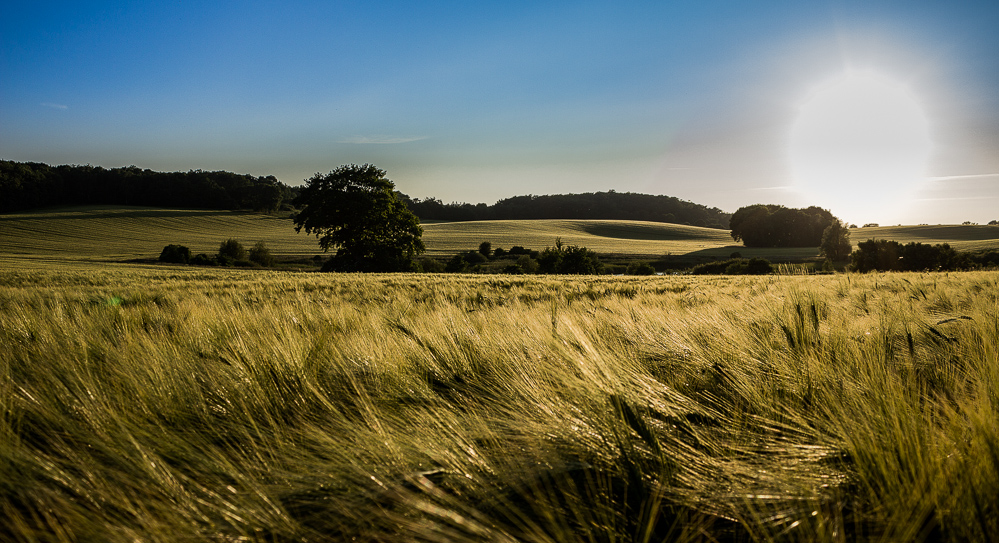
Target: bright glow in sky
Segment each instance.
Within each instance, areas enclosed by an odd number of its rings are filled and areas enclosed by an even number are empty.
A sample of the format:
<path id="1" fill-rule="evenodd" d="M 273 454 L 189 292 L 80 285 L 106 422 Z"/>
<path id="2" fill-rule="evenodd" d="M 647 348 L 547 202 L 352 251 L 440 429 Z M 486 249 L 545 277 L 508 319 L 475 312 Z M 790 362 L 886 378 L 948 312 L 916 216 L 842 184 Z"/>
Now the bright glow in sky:
<path id="1" fill-rule="evenodd" d="M 478 203 L 516 195 L 614 190 L 666 194 L 731 211 L 750 203 L 817 204 L 852 222 L 949 223 L 998 219 L 999 187 L 999 3 L 950 1 L 729 2 L 718 0 L 667 2 L 407 2 L 387 1 L 83 2 L 7 3 L 0 22 L 0 158 L 9 160 L 142 167 L 165 171 L 203 169 L 274 176 L 291 185 L 342 164 L 370 162 L 384 168 L 400 190 L 414 196 Z M 911 194 L 909 203 L 894 207 L 888 200 L 900 191 Z"/>
<path id="2" fill-rule="evenodd" d="M 898 219 L 895 215 L 904 215 L 918 186 L 925 177 L 931 146 L 928 123 L 920 105 L 905 87 L 872 73 L 848 73 L 821 86 L 802 105 L 790 132 L 789 159 L 793 178 L 802 194 L 817 205 L 836 209 L 842 219 L 856 222 L 880 214 L 886 219 Z"/>

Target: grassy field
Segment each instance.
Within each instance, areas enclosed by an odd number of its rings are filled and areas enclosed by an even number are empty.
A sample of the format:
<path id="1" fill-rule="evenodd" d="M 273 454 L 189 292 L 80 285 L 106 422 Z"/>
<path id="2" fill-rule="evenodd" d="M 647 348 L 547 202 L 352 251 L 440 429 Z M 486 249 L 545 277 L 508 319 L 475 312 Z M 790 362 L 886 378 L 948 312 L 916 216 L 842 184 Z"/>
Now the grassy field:
<path id="1" fill-rule="evenodd" d="M 76 263 L 0 270 L 0 541 L 454 541 L 512 542 L 725 541 L 990 541 L 999 528 L 999 273 L 735 277 L 572 278 L 492 276 L 301 274 L 270 271 Z"/>
<path id="2" fill-rule="evenodd" d="M 0 215 L 0 258 L 39 260 L 121 261 L 156 258 L 166 244 L 188 245 L 194 253 L 215 253 L 221 241 L 234 237 L 248 246 L 263 240 L 275 255 L 282 257 L 307 257 L 320 253 L 315 238 L 295 233 L 289 218 L 248 212 L 103 207 L 99 208 L 75 208 Z M 745 257 L 762 257 L 777 261 L 804 260 L 817 257 L 817 248 L 751 249 L 735 245 L 727 231 L 653 222 L 560 220 L 534 221 L 524 220 L 438 223 L 426 224 L 424 238 L 429 255 L 441 257 L 475 249 L 483 240 L 507 249 L 516 245 L 538 250 L 551 246 L 558 236 L 567 244 L 584 246 L 604 255 L 631 255 L 648 258 L 685 257 L 689 260 L 724 258 L 737 251 Z M 999 226 L 918 226 L 858 229 L 851 232 L 854 243 L 873 237 L 929 243 L 949 243 L 960 251 L 999 247 Z"/>

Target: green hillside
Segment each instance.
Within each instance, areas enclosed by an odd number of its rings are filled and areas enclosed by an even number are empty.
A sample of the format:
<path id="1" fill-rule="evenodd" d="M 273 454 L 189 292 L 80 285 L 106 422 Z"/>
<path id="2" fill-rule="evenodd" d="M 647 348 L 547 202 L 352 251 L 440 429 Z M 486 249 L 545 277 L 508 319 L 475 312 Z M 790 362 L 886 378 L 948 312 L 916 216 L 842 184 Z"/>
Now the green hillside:
<path id="1" fill-rule="evenodd" d="M 507 220 L 503 221 L 475 221 L 428 224 L 424 226 L 424 239 L 430 254 L 452 254 L 459 251 L 474 249 L 483 241 L 489 241 L 493 247 L 509 248 L 517 245 L 538 250 L 554 245 L 555 239 L 560 238 L 566 244 L 584 246 L 599 253 L 645 255 L 682 254 L 734 244 L 727 231 L 715 229 L 653 222 L 609 220 Z"/>
<path id="2" fill-rule="evenodd" d="M 0 258 L 37 260 L 120 261 L 155 258 L 166 244 L 176 243 L 190 247 L 194 253 L 214 253 L 222 240 L 233 237 L 248 245 L 263 240 L 277 257 L 308 256 L 320 253 L 315 237 L 296 233 L 288 217 L 241 211 L 186 210 L 102 206 L 65 208 L 0 215 Z M 727 258 L 736 250 L 744 257 L 760 256 L 774 260 L 800 260 L 817 256 L 816 248 L 771 249 L 743 247 L 735 244 L 727 231 L 655 222 L 604 220 L 507 220 L 503 221 L 442 222 L 424 224 L 424 239 L 430 256 L 442 256 L 477 248 L 482 241 L 507 249 L 517 245 L 538 250 L 553 245 L 557 237 L 565 243 L 587 247 L 599 253 L 653 257 L 686 255 L 692 258 Z M 854 243 L 871 238 L 892 239 L 902 242 L 949 243 L 959 250 L 976 250 L 999 247 L 999 226 L 909 226 L 854 229 L 850 232 Z"/>
<path id="3" fill-rule="evenodd" d="M 311 254 L 319 251 L 315 240 L 303 234 L 296 235 L 290 220 L 265 214 L 242 211 L 182 210 L 124 207 L 74 207 L 55 210 L 0 215 L 0 254 L 13 257 L 50 258 L 73 260 L 124 260 L 157 257 L 165 245 L 175 243 L 189 246 L 194 253 L 215 253 L 221 241 L 235 237 L 247 244 L 264 241 L 275 255 Z"/>

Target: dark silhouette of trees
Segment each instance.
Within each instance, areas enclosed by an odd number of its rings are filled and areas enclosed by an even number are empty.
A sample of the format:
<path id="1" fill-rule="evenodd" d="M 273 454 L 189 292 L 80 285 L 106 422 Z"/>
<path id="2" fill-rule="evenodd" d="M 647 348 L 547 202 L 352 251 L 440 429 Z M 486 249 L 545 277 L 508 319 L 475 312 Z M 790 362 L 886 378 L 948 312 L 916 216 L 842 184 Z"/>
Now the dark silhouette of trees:
<path id="1" fill-rule="evenodd" d="M 478 251 L 484 256 L 488 258 L 492 253 L 492 247 L 491 242 L 485 241 L 480 244 Z"/>
<path id="2" fill-rule="evenodd" d="M 247 260 L 247 251 L 240 242 L 231 238 L 221 243 L 216 258 L 217 262 L 221 265 L 229 265 Z"/>
<path id="3" fill-rule="evenodd" d="M 599 260 L 595 252 L 584 247 L 564 244 L 558 237 L 554 247 L 548 247 L 541 252 L 537 260 L 538 266 L 538 273 L 549 274 L 564 274 L 587 275 L 602 273 L 603 265 Z"/>
<path id="4" fill-rule="evenodd" d="M 0 161 L 0 213 L 40 207 L 62 205 L 116 205 L 216 209 L 244 209 L 262 211 L 274 211 L 293 199 L 299 189 L 285 185 L 272 176 L 258 177 L 222 171 L 157 172 L 132 166 L 108 169 L 97 166 L 50 166 L 46 164 Z"/>
<path id="5" fill-rule="evenodd" d="M 296 231 L 315 234 L 323 251 L 336 250 L 335 254 L 323 267 L 323 271 L 406 271 L 412 269 L 412 258 L 426 250 L 421 238 L 423 232 L 418 219 L 397 196 L 392 182 L 384 177 L 386 172 L 370 164 L 341 166 L 327 174 L 318 173 L 308 180 L 294 203 L 304 207 L 294 219 Z"/>
<path id="6" fill-rule="evenodd" d="M 682 200 L 674 197 L 609 191 L 592 193 L 539 196 L 535 195 L 517 196 L 501 200 L 490 206 L 483 204 L 454 203 L 446 204 L 437 198 L 413 199 L 403 194 L 399 194 L 410 209 L 423 220 L 471 221 L 481 220 L 538 219 L 595 219 L 640 220 L 684 224 L 725 229 L 730 215 L 720 210 Z"/>
<path id="7" fill-rule="evenodd" d="M 858 244 L 858 248 L 851 255 L 851 269 L 858 272 L 881 271 L 945 271 L 967 269 L 983 265 L 989 265 L 990 253 L 976 257 L 968 253 L 958 252 L 948 244 L 933 245 L 911 242 L 903 245 L 894 240 L 870 239 Z"/>
<path id="8" fill-rule="evenodd" d="M 275 263 L 275 258 L 273 257 L 263 241 L 258 241 L 248 252 L 248 260 L 265 267 L 272 267 Z"/>
<path id="9" fill-rule="evenodd" d="M 165 246 L 160 255 L 158 260 L 162 262 L 187 264 L 191 259 L 191 252 L 188 247 L 174 244 Z"/>
<path id="10" fill-rule="evenodd" d="M 774 269 L 770 261 L 762 258 L 753 258 L 748 260 L 740 258 L 733 258 L 728 260 L 711 262 L 697 265 L 691 269 L 691 275 L 764 275 L 773 273 Z"/>
<path id="11" fill-rule="evenodd" d="M 794 209 L 772 204 L 768 205 L 757 204 L 741 208 L 732 215 L 729 225 L 733 239 L 740 241 L 747 247 L 812 247 L 820 245 L 823 232 L 834 222 L 839 222 L 829 211 L 814 206 L 803 209 Z"/>

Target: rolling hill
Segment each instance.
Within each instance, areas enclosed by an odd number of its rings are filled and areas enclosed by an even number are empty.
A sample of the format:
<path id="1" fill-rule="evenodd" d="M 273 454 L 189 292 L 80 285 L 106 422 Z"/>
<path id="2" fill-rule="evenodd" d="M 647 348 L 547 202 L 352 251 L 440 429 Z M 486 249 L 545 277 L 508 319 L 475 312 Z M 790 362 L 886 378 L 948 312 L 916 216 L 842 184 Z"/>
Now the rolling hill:
<path id="1" fill-rule="evenodd" d="M 235 238 L 247 245 L 263 240 L 275 255 L 286 257 L 320 255 L 315 237 L 295 233 L 290 220 L 286 217 L 243 211 L 221 211 L 99 206 L 63 208 L 0 215 L 0 258 L 82 261 L 122 261 L 156 258 L 165 245 L 173 243 L 186 245 L 195 253 L 214 253 L 223 239 Z M 483 240 L 507 249 L 517 245 L 538 250 L 554 244 L 557 237 L 567 244 L 584 246 L 602 254 L 661 257 L 667 254 L 700 258 L 728 258 L 735 250 L 745 257 L 761 256 L 775 260 L 800 260 L 817 256 L 816 248 L 770 249 L 751 249 L 736 245 L 725 230 L 651 222 L 610 220 L 503 220 L 499 221 L 441 222 L 425 224 L 424 240 L 430 256 L 444 256 L 475 249 Z M 910 226 L 854 229 L 850 234 L 854 243 L 874 237 L 904 242 L 949 243 L 960 251 L 999 248 L 999 226 Z"/>

